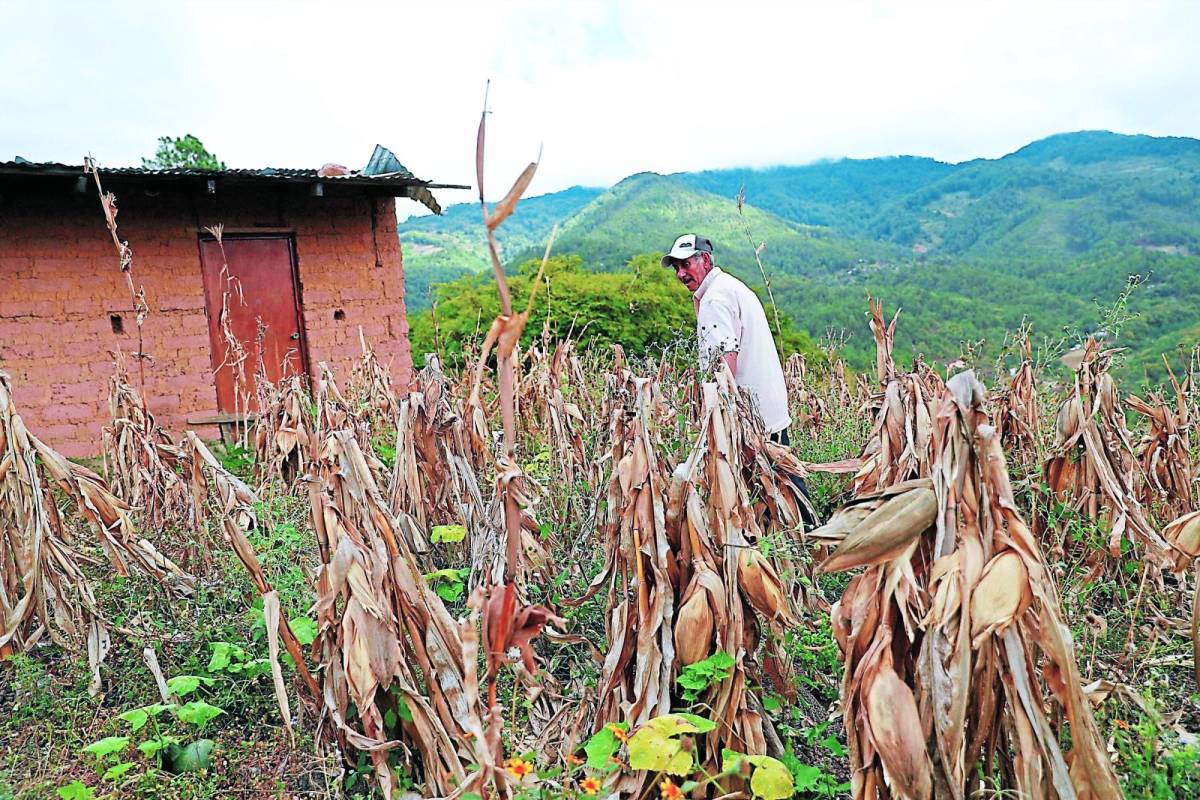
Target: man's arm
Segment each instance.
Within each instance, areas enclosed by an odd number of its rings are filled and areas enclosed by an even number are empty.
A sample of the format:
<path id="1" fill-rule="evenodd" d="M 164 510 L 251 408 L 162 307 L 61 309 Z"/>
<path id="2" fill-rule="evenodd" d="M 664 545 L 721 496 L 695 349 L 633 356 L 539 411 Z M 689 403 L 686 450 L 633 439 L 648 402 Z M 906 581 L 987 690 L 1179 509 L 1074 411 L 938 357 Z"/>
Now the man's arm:
<path id="1" fill-rule="evenodd" d="M 736 375 L 738 349 L 740 345 L 740 324 L 737 310 L 726 302 L 712 301 L 703 304 L 698 313 L 698 332 L 700 340 L 700 361 L 702 370 L 707 370 L 714 365 L 718 357 L 722 358 L 729 367 L 732 373 Z"/>

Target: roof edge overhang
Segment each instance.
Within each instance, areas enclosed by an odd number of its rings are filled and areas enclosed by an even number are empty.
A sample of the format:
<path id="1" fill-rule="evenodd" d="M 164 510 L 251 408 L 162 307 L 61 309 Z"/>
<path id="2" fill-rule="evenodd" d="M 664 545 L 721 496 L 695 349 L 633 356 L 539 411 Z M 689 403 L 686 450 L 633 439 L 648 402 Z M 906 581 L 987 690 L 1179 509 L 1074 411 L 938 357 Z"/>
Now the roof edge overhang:
<path id="1" fill-rule="evenodd" d="M 437 189 L 471 189 L 466 185 L 437 183 L 418 179 L 406 174 L 320 176 L 313 170 L 147 170 L 135 168 L 100 169 L 101 178 L 107 183 L 164 187 L 198 187 L 198 191 L 214 193 L 222 187 L 310 187 L 313 194 L 321 195 L 325 186 L 360 190 L 372 196 L 407 197 L 423 204 L 435 214 L 441 214 L 441 207 L 430 190 Z M 0 163 L 0 178 L 7 177 L 26 179 L 84 179 L 89 182 L 82 165 L 18 163 Z"/>

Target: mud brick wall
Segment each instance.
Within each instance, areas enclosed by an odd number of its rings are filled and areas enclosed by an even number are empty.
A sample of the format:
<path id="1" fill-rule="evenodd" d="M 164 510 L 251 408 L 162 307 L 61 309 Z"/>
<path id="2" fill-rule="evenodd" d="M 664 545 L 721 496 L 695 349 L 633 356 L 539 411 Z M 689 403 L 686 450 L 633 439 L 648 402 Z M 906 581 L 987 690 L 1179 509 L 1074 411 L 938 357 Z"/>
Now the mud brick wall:
<path id="1" fill-rule="evenodd" d="M 405 308 L 402 257 L 396 230 L 395 200 L 387 197 L 314 197 L 292 191 L 167 192 L 150 193 L 140 186 L 106 185 L 118 195 L 118 229 L 134 250 L 134 281 L 144 286 L 150 311 L 143 327 L 145 351 L 155 359 L 144 366 L 148 408 L 176 436 L 189 427 L 186 419 L 216 413 L 216 398 L 198 245 L 203 228 L 220 223 L 227 233 L 289 233 L 294 235 L 310 370 L 315 373 L 320 362 L 330 364 L 343 387 L 360 355 L 359 326 L 398 386 L 407 386 L 412 370 Z M 61 191 L 0 197 L 0 369 L 10 375 L 18 410 L 33 433 L 69 457 L 98 455 L 101 431 L 108 419 L 107 394 L 114 346 L 130 353 L 137 349 L 136 325 L 124 278 L 93 186 L 85 193 Z M 202 437 L 216 438 L 216 426 L 194 427 Z M 138 382 L 136 361 L 127 360 L 135 387 Z"/>

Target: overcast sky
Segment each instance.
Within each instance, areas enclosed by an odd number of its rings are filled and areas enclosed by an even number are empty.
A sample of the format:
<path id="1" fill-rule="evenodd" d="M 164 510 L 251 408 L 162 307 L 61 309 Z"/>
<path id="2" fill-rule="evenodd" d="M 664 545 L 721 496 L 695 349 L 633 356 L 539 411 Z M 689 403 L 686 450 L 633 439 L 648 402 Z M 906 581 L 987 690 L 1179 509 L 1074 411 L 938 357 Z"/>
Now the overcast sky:
<path id="1" fill-rule="evenodd" d="M 544 144 L 544 160 L 530 195 L 576 185 L 609 185 L 632 173 L 807 162 L 823 157 L 916 154 L 952 161 L 1001 155 L 1053 132 L 1101 128 L 1130 133 L 1200 136 L 1200 2 L 989 3 L 799 2 L 312 3 L 188 2 L 121 3 L 0 0 L 0 156 L 79 163 L 88 151 L 109 166 L 139 164 L 160 135 L 193 133 L 232 167 L 313 167 L 329 161 L 363 167 L 376 141 L 390 147 L 419 178 L 473 185 L 474 137 L 486 79 L 491 78 L 487 194 L 496 198 Z M 440 191 L 442 203 L 468 201 L 471 192 Z"/>

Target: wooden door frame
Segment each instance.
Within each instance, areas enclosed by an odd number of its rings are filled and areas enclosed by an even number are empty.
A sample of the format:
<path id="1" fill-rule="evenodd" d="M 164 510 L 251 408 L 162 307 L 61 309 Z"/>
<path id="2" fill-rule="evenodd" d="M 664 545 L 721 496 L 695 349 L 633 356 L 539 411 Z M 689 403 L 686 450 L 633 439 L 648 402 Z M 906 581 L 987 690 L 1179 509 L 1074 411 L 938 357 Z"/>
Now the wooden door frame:
<path id="1" fill-rule="evenodd" d="M 311 387 L 313 380 L 302 297 L 302 285 L 299 275 L 298 253 L 296 245 L 296 235 L 294 230 L 275 230 L 271 231 L 224 232 L 221 238 L 221 242 L 244 240 L 284 240 L 287 244 L 290 258 L 293 301 L 297 319 L 298 347 L 302 370 L 302 377 Z M 206 321 L 210 320 L 211 309 L 215 307 L 204 278 L 203 243 L 216 241 L 216 237 L 206 230 L 201 230 L 197 236 L 197 254 L 202 288 L 205 298 L 205 311 Z M 214 377 L 213 390 L 216 395 L 216 370 L 218 366 L 216 359 L 216 350 L 213 346 L 210 334 L 210 363 Z M 216 404 L 219 410 L 219 399 Z"/>

